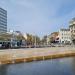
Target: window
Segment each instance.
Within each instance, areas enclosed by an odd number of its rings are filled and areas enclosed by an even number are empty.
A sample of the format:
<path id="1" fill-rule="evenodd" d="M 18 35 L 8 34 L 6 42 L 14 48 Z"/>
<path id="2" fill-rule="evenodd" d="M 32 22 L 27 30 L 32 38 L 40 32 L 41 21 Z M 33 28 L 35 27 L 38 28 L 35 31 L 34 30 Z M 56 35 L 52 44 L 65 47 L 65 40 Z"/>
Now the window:
<path id="1" fill-rule="evenodd" d="M 63 33 L 62 34 L 63 36 Z"/>
<path id="2" fill-rule="evenodd" d="M 62 38 L 63 40 L 63 37 Z"/>

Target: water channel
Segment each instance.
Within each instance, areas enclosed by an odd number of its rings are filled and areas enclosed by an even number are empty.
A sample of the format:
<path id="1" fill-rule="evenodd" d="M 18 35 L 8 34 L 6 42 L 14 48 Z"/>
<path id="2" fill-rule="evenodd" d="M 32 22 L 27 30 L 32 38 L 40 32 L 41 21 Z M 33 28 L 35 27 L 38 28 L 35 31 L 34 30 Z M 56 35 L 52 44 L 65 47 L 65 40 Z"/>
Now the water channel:
<path id="1" fill-rule="evenodd" d="M 26 63 L 13 64 L 7 65 L 0 65 L 0 75 L 75 75 L 75 57 L 69 57 L 71 58 L 66 58 L 56 59 L 41 61 L 37 61 Z"/>

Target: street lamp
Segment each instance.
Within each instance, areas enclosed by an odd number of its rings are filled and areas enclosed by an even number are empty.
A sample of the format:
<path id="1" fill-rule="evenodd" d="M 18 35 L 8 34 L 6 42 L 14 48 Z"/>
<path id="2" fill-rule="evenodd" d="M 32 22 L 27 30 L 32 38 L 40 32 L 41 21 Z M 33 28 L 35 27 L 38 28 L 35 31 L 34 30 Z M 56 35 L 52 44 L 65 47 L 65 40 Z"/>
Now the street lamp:
<path id="1" fill-rule="evenodd" d="M 35 36 L 35 49 L 36 47 L 36 34 Z"/>
<path id="2" fill-rule="evenodd" d="M 48 34 L 47 37 L 47 46 L 48 44 L 48 40 L 49 42 L 48 38 Z"/>

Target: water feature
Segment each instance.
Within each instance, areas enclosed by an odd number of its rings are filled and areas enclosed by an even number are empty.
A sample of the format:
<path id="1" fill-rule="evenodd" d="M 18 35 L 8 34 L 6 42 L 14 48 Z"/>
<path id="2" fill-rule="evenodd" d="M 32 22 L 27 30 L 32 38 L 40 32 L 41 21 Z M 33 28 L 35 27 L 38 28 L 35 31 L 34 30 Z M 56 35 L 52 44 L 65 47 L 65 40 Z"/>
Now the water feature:
<path id="1" fill-rule="evenodd" d="M 70 57 L 72 58 L 67 58 L 55 59 L 43 61 L 38 61 L 26 63 L 15 64 L 7 65 L 0 65 L 0 75 L 75 75 L 75 57 Z"/>

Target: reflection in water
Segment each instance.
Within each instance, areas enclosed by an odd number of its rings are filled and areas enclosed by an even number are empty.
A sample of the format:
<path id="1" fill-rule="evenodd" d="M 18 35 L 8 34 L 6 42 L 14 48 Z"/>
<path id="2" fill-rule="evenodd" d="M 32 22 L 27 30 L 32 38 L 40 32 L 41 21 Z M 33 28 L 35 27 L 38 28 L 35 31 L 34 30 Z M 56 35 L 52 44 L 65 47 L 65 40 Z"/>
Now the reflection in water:
<path id="1" fill-rule="evenodd" d="M 0 66 L 0 75 L 75 75 L 75 57 L 71 58 L 68 58 L 56 59 L 44 61 L 32 62 L 28 63 L 14 64 L 10 65 L 6 65 Z"/>
<path id="2" fill-rule="evenodd" d="M 75 73 L 75 58 L 72 58 L 72 71 L 74 71 Z"/>
<path id="3" fill-rule="evenodd" d="M 5 65 L 0 65 L 0 75 L 7 75 L 7 66 Z"/>

